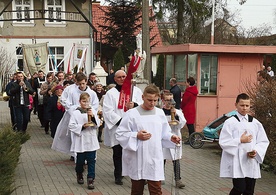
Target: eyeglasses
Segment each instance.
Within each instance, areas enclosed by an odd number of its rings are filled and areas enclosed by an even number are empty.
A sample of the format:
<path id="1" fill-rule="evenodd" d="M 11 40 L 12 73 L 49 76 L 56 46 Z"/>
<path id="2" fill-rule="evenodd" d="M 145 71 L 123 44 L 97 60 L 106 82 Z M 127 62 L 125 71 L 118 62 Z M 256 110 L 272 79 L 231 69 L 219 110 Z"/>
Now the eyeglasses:
<path id="1" fill-rule="evenodd" d="M 169 102 L 172 100 L 165 100 L 163 101 Z"/>

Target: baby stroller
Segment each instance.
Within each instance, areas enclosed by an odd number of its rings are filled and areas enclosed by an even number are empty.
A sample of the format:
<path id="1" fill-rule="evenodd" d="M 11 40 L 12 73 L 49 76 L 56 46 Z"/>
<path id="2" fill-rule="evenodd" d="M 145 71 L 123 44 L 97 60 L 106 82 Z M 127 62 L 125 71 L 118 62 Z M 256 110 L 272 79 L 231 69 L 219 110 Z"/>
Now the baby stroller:
<path id="1" fill-rule="evenodd" d="M 216 119 L 204 128 L 202 133 L 198 132 L 196 132 L 192 133 L 189 137 L 189 143 L 192 148 L 197 149 L 201 148 L 204 144 L 206 142 L 211 142 L 218 141 L 219 139 L 219 135 L 222 128 L 225 120 L 236 114 L 236 110 L 234 110 Z"/>

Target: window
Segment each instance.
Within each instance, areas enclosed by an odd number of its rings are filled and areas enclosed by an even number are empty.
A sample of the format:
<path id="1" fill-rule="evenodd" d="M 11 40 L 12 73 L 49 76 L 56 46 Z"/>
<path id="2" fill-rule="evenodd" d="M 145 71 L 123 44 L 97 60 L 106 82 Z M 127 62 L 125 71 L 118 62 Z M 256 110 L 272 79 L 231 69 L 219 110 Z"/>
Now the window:
<path id="1" fill-rule="evenodd" d="M 188 71 L 187 78 L 189 77 L 193 77 L 196 81 L 197 79 L 197 54 L 188 54 Z"/>
<path id="2" fill-rule="evenodd" d="M 17 70 L 22 71 L 23 71 L 23 66 L 24 68 L 23 61 L 23 49 L 20 45 L 19 47 L 16 47 L 17 62 Z"/>
<path id="3" fill-rule="evenodd" d="M 55 67 L 61 62 L 64 57 L 64 47 L 50 47 L 49 54 L 49 64 L 48 69 L 49 71 L 53 71 L 54 67 Z M 56 69 L 59 71 L 64 71 L 64 62 Z"/>
<path id="4" fill-rule="evenodd" d="M 65 19 L 65 12 L 64 14 L 65 8 L 65 0 L 45 0 L 45 9 L 48 10 L 45 15 L 45 17 L 49 20 L 46 20 L 46 23 L 54 25 L 57 24 L 63 24 L 66 22 L 62 22 L 61 19 Z"/>
<path id="5" fill-rule="evenodd" d="M 210 95 L 216 95 L 217 93 L 217 75 L 218 59 L 217 55 L 201 55 L 201 64 L 200 69 L 201 73 L 200 78 L 200 94 L 205 95 L 203 94 Z"/>
<path id="6" fill-rule="evenodd" d="M 188 77 L 193 77 L 196 81 L 197 79 L 197 63 L 198 55 L 196 54 L 184 54 L 182 55 L 166 55 L 166 61 L 165 84 L 165 88 L 168 89 L 170 88 L 169 82 L 170 78 L 175 77 L 179 83 L 184 83 Z M 182 84 L 178 86 L 183 90 L 185 89 L 185 88 Z"/>
<path id="7" fill-rule="evenodd" d="M 172 78 L 172 74 L 174 65 L 174 56 L 172 55 L 166 55 L 166 62 L 165 77 L 165 88 L 169 88 L 170 87 L 169 82 L 170 78 Z"/>
<path id="8" fill-rule="evenodd" d="M 174 76 L 177 80 L 177 82 L 181 82 L 182 83 L 186 81 L 187 63 L 187 55 L 175 55 L 175 65 Z M 184 91 L 184 87 L 183 85 L 179 85 L 179 87 L 180 87 L 182 91 Z"/>
<path id="9" fill-rule="evenodd" d="M 29 11 L 32 10 L 33 10 L 33 0 L 14 0 L 12 3 L 13 14 L 13 18 L 17 20 L 12 23 L 17 24 L 32 24 L 33 22 L 34 21 L 29 19 L 32 18 L 33 18 L 33 11 Z"/>

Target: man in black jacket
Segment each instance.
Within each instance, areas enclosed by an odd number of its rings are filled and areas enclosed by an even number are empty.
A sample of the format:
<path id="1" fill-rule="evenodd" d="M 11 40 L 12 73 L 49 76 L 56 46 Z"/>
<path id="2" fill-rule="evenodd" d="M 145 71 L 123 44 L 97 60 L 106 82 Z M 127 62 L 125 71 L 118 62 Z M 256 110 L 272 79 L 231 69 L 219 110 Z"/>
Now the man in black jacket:
<path id="1" fill-rule="evenodd" d="M 181 99 L 181 90 L 177 84 L 177 82 L 176 78 L 171 78 L 169 82 L 170 86 L 171 86 L 170 91 L 173 95 L 173 98 L 176 103 L 175 107 L 176 109 L 180 109 Z"/>
<path id="2" fill-rule="evenodd" d="M 33 88 L 35 92 L 35 101 L 34 101 L 36 105 L 35 106 L 37 111 L 38 117 L 42 128 L 43 126 L 44 128 L 44 120 L 43 115 L 44 111 L 43 100 L 43 95 L 40 94 L 40 88 L 43 83 L 46 82 L 46 78 L 43 71 L 41 70 L 38 71 L 38 76 L 34 81 L 34 86 Z"/>
<path id="3" fill-rule="evenodd" d="M 10 109 L 11 122 L 12 124 L 13 130 L 16 130 L 16 120 L 14 108 L 12 100 L 12 98 L 9 98 L 8 102 L 8 106 Z M 14 73 L 12 78 L 8 84 L 7 85 L 5 90 L 7 94 L 7 95 L 11 97 L 10 90 L 12 83 L 16 81 L 16 74 L 18 73 Z"/>
<path id="4" fill-rule="evenodd" d="M 114 78 L 115 74 L 113 69 L 110 69 L 110 72 L 106 79 L 106 83 L 107 85 L 111 84 L 115 84 L 115 82 Z"/>
<path id="5" fill-rule="evenodd" d="M 15 112 L 16 116 L 17 131 L 25 133 L 28 125 L 30 115 L 29 114 L 30 111 L 28 107 L 30 104 L 29 98 L 29 94 L 33 95 L 34 91 L 30 84 L 25 78 L 23 72 L 17 72 L 17 81 L 12 83 L 11 85 L 10 92 L 12 99 Z"/>

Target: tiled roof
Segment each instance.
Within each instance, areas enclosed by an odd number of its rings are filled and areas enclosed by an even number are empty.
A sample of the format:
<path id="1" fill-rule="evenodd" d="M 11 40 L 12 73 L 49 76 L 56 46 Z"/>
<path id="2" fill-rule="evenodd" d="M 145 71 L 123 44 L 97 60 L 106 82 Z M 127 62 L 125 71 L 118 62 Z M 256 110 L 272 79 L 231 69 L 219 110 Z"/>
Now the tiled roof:
<path id="1" fill-rule="evenodd" d="M 92 6 L 92 23 L 98 32 L 102 32 L 102 36 L 103 36 L 107 33 L 105 32 L 103 32 L 99 25 L 105 25 L 103 17 L 105 17 L 105 13 L 98 7 L 100 7 L 105 10 L 107 10 L 107 6 L 101 6 L 100 3 L 93 3 Z M 154 37 L 156 34 L 156 36 L 150 43 L 151 46 L 163 46 L 162 41 L 157 24 L 155 20 L 151 21 L 149 21 L 149 25 L 153 27 L 152 28 L 150 32 L 150 38 Z M 134 34 L 135 36 L 139 33 L 141 29 L 138 29 Z M 100 33 L 97 34 L 97 39 L 100 40 Z M 140 23 L 142 23 L 142 17 L 139 22 Z M 101 42 L 104 43 L 104 41 Z"/>

